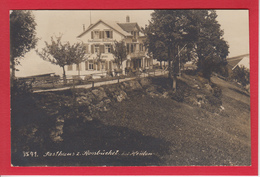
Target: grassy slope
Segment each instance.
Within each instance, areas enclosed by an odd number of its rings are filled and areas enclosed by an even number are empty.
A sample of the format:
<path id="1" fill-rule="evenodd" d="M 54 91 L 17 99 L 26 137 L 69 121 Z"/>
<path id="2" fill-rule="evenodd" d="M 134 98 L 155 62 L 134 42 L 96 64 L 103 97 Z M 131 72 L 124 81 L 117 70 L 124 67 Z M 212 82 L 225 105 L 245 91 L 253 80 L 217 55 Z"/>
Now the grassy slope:
<path id="1" fill-rule="evenodd" d="M 251 146 L 250 137 L 250 98 L 244 92 L 224 81 L 214 77 L 212 81 L 222 87 L 222 105 L 226 108 L 224 112 L 219 113 L 184 102 L 181 103 L 169 98 L 150 97 L 144 90 L 128 92 L 129 99 L 125 100 L 120 103 L 113 101 L 108 111 L 100 113 L 100 118 L 89 122 L 83 123 L 74 119 L 65 120 L 63 137 L 64 141 L 60 143 L 51 142 L 48 137 L 48 129 L 54 124 L 53 120 L 55 117 L 49 116 L 48 112 L 35 109 L 35 105 L 28 105 L 19 103 L 19 108 L 25 112 L 24 116 L 20 118 L 20 111 L 16 112 L 17 116 L 15 120 L 20 120 L 25 117 L 28 119 L 21 122 L 12 122 L 12 126 L 15 124 L 18 128 L 12 131 L 12 163 L 15 165 L 40 165 L 93 166 L 108 165 L 106 166 L 137 165 L 204 165 L 251 165 L 250 150 Z M 48 151 L 53 152 L 59 151 L 68 152 L 73 152 L 89 150 L 93 151 L 102 150 L 118 150 L 121 152 L 145 151 L 153 153 L 153 156 L 104 156 L 70 157 L 23 158 L 20 151 L 24 150 L 37 150 L 39 155 Z M 179 90 L 186 90 L 188 92 L 202 93 L 206 90 L 197 90 L 188 86 L 202 83 L 195 81 L 197 77 L 187 76 L 182 78 L 179 84 Z M 49 103 L 53 105 L 53 109 L 58 109 L 59 97 L 52 94 L 39 94 L 43 102 L 51 98 L 55 99 Z M 30 130 L 33 126 L 38 127 L 37 133 L 39 138 L 35 139 L 33 134 L 23 135 L 18 131 L 23 132 L 23 128 Z M 167 79 L 155 79 L 152 85 L 159 85 L 167 88 Z M 70 96 L 66 95 L 67 102 Z"/>
<path id="2" fill-rule="evenodd" d="M 221 86 L 223 95 L 222 100 L 222 104 L 226 111 L 221 115 L 209 112 L 196 106 L 191 106 L 187 104 L 177 102 L 171 99 L 159 98 L 154 98 L 147 96 L 142 96 L 137 92 L 133 94 L 131 100 L 115 104 L 113 109 L 103 115 L 103 122 L 107 125 L 113 125 L 125 127 L 141 132 L 145 136 L 150 136 L 156 138 L 162 139 L 169 143 L 169 151 L 161 157 L 161 161 L 159 165 L 250 165 L 251 161 L 250 156 L 250 115 L 249 96 L 239 93 L 237 88 L 217 78 L 213 78 L 213 81 Z"/>

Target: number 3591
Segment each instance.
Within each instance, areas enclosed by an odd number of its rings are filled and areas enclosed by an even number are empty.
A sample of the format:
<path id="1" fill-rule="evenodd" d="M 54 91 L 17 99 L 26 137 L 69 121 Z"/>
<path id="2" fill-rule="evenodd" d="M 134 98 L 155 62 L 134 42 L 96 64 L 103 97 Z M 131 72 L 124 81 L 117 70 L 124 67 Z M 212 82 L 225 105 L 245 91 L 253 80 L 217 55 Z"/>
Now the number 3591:
<path id="1" fill-rule="evenodd" d="M 23 151 L 23 157 L 38 157 L 38 156 L 37 152 L 29 151 Z"/>

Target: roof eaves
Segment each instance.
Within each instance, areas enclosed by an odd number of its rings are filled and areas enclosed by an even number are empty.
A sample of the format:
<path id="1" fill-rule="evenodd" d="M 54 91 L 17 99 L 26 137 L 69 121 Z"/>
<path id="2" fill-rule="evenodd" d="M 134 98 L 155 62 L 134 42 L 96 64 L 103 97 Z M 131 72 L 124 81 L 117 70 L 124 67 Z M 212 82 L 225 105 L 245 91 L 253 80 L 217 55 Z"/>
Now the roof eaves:
<path id="1" fill-rule="evenodd" d="M 90 30 L 99 23 L 102 22 L 106 25 L 113 29 L 124 36 L 132 36 L 130 35 L 132 34 L 128 35 L 130 34 L 126 32 L 118 25 L 118 27 L 119 27 L 124 31 L 121 32 L 113 27 L 113 26 L 104 21 L 100 19 L 101 20 L 98 20 L 95 24 L 88 26 L 90 27 L 78 36 L 76 37 L 79 38 L 81 37 Z"/>

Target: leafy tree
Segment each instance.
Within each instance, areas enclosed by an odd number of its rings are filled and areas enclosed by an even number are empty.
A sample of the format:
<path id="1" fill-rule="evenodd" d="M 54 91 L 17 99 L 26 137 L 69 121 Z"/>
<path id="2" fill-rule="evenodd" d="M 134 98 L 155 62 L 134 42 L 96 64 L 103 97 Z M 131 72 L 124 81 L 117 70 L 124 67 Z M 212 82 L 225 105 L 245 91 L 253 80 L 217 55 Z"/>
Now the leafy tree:
<path id="1" fill-rule="evenodd" d="M 179 63 L 178 52 L 178 48 L 183 48 L 192 38 L 188 34 L 192 29 L 189 24 L 189 21 L 186 14 L 190 12 L 186 10 L 156 10 L 151 14 L 152 18 L 148 27 L 144 30 L 147 37 L 146 46 L 148 47 L 148 51 L 153 53 L 154 56 L 160 58 L 166 58 L 168 62 L 169 70 L 169 77 L 173 77 L 173 89 L 176 90 L 176 77 L 179 70 Z"/>
<path id="2" fill-rule="evenodd" d="M 148 27 L 144 29 L 147 38 L 146 45 L 151 53 L 152 52 L 155 57 L 167 57 L 169 65 L 169 77 L 173 77 L 173 89 L 176 89 L 176 74 L 180 72 L 180 64 L 192 59 L 193 56 L 197 61 L 198 71 L 202 72 L 204 77 L 210 79 L 212 72 L 217 71 L 223 66 L 227 64 L 226 57 L 228 54 L 228 45 L 223 36 L 224 32 L 220 28 L 220 26 L 216 19 L 218 14 L 213 10 L 156 10 L 151 14 L 152 18 Z"/>
<path id="3" fill-rule="evenodd" d="M 25 10 L 15 10 L 11 12 L 10 17 L 10 60 L 12 72 L 11 75 L 11 79 L 13 80 L 15 76 L 15 70 L 16 72 L 15 65 L 21 64 L 20 63 L 19 59 L 23 58 L 26 53 L 35 47 L 36 44 L 38 39 L 36 37 L 36 25 L 35 19 L 31 11 Z"/>
<path id="4" fill-rule="evenodd" d="M 114 53 L 116 63 L 117 63 L 118 68 L 120 68 L 120 65 L 121 67 L 123 61 L 126 60 L 127 56 L 127 52 L 125 42 L 123 41 L 117 42 L 119 41 L 115 41 L 114 47 L 112 51 L 113 55 Z"/>
<path id="5" fill-rule="evenodd" d="M 233 70 L 232 77 L 244 86 L 248 85 L 249 83 L 250 85 L 250 74 L 249 69 L 248 69 L 243 66 L 238 66 Z"/>
<path id="6" fill-rule="evenodd" d="M 77 65 L 79 69 L 79 64 L 84 61 L 86 60 L 86 46 L 81 43 L 76 43 L 72 45 L 71 44 L 70 46 L 68 42 L 68 52 L 69 57 L 72 61 L 73 63 L 77 64 Z M 78 75 L 80 75 L 80 68 L 78 71 Z"/>
<path id="7" fill-rule="evenodd" d="M 46 41 L 45 44 L 45 49 L 44 47 L 40 53 L 37 49 L 36 51 L 39 56 L 44 60 L 46 60 L 52 63 L 52 64 L 59 65 L 63 70 L 63 79 L 65 84 L 66 82 L 66 78 L 65 67 L 66 65 L 70 65 L 74 63 L 78 64 L 84 60 L 84 57 L 86 53 L 86 47 L 80 43 L 75 44 L 71 45 L 69 44 L 71 43 L 67 42 L 63 44 L 61 41 L 61 37 L 56 37 L 56 40 L 53 39 L 53 37 L 51 38 L 51 42 L 49 45 Z"/>
<path id="8" fill-rule="evenodd" d="M 203 76 L 209 80 L 213 71 L 218 72 L 223 65 L 224 67 L 227 63 L 226 58 L 229 52 L 228 49 L 229 47 L 227 43 L 224 39 L 223 36 L 224 32 L 220 29 L 220 25 L 216 19 L 217 17 L 216 11 L 212 10 L 196 10 L 198 11 L 193 11 L 194 16 L 193 17 L 193 21 L 194 21 L 198 31 L 198 38 L 196 42 L 195 40 L 195 48 L 198 58 L 197 64 L 198 68 L 198 72 L 199 70 L 203 75 Z"/>

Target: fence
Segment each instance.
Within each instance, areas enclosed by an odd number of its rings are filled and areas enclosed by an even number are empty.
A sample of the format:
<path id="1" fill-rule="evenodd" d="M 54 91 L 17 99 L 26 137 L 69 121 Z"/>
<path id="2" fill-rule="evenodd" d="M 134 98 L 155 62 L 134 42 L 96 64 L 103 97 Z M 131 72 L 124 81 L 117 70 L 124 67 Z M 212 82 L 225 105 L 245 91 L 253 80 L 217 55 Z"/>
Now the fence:
<path id="1" fill-rule="evenodd" d="M 56 80 L 52 79 L 50 79 L 45 83 L 47 84 L 42 84 L 37 86 L 33 86 L 34 90 L 34 92 L 53 91 L 58 90 L 64 90 L 72 88 L 92 88 L 104 85 L 114 84 L 130 80 L 137 78 L 152 77 L 157 76 L 164 75 L 168 72 L 164 70 L 158 70 L 152 69 L 154 70 L 149 70 L 145 72 L 138 72 L 134 74 L 136 75 L 121 75 L 113 77 L 105 77 L 98 79 L 90 79 L 82 80 L 80 76 L 75 77 L 70 79 L 66 79 L 65 83 L 63 79 Z M 80 75 L 83 76 L 85 75 Z"/>

